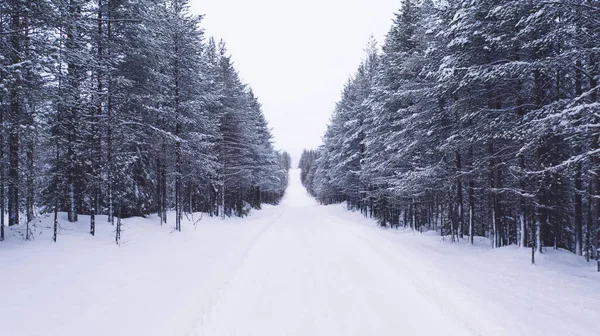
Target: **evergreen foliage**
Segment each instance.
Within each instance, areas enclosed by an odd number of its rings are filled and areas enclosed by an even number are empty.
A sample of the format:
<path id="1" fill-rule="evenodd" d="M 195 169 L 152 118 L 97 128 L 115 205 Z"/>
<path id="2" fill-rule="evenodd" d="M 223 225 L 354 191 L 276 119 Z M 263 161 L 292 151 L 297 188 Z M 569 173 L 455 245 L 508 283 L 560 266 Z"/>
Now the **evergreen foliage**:
<path id="1" fill-rule="evenodd" d="M 584 0 L 535 1 L 461 0 L 447 2 L 404 0 L 380 52 L 370 46 L 358 71 L 346 85 L 335 109 L 321 147 L 315 151 L 305 151 L 301 161 L 303 184 L 323 204 L 346 202 L 349 207 L 377 219 L 382 226 L 437 230 L 455 241 L 465 236 L 472 244 L 474 235 L 489 237 L 493 248 L 513 244 L 535 248 L 541 253 L 545 247 L 564 248 L 588 257 L 593 256 L 600 240 L 600 169 L 598 119 L 600 103 L 598 97 L 600 24 L 600 2 Z"/>
<path id="2" fill-rule="evenodd" d="M 287 172 L 290 167 L 289 155 L 274 150 L 270 130 L 259 103 L 249 86 L 241 82 L 223 43 L 218 44 L 212 39 L 205 40 L 201 25 L 202 17 L 190 14 L 187 0 L 42 0 L 36 1 L 8 0 L 0 3 L 0 162 L 0 211 L 8 214 L 8 226 L 28 223 L 41 213 L 67 212 L 70 221 L 78 221 L 77 214 L 91 215 L 90 233 L 95 235 L 95 214 L 105 214 L 114 225 L 122 217 L 158 214 L 161 222 L 166 222 L 167 210 L 174 210 L 175 230 L 180 230 L 183 213 L 204 212 L 214 216 L 244 216 L 252 208 L 259 209 L 263 203 L 278 204 L 287 186 Z M 55 220 L 55 240 L 59 228 Z M 0 227 L 3 238 L 5 222 Z"/>

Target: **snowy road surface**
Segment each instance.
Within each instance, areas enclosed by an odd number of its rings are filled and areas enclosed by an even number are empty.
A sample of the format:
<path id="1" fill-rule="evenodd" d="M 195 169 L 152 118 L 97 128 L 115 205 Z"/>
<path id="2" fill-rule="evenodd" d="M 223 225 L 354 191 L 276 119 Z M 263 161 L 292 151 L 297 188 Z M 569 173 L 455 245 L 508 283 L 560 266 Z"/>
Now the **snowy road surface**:
<path id="1" fill-rule="evenodd" d="M 277 207 L 268 206 L 247 218 L 225 220 L 204 217 L 195 228 L 197 216 L 185 223 L 183 232 L 172 232 L 172 225 L 159 226 L 155 217 L 126 219 L 121 248 L 113 244 L 114 228 L 99 220 L 97 237 L 88 235 L 85 216 L 77 224 L 63 221 L 58 243 L 50 243 L 49 218 L 40 221 L 33 243 L 14 238 L 0 244 L 0 335 L 123 336 L 141 335 L 148 336 L 281 336 L 286 335 L 319 336 L 375 335 L 432 336 L 476 335 L 485 336 L 600 336 L 600 275 L 581 258 L 564 251 L 551 251 L 538 257 L 538 264 L 532 267 L 528 261 L 529 250 L 510 247 L 492 250 L 482 240 L 480 245 L 450 244 L 433 234 L 415 234 L 409 231 L 381 229 L 359 214 L 345 211 L 341 205 L 325 207 L 317 205 L 305 192 L 299 181 L 299 172 L 293 169 L 289 189 L 283 204 Z"/>
<path id="2" fill-rule="evenodd" d="M 406 257 L 400 265 L 386 255 L 385 242 L 375 235 L 331 216 L 326 207 L 318 207 L 294 179 L 283 205 L 283 213 L 255 243 L 238 270 L 228 284 L 219 301 L 195 327 L 192 335 L 371 335 L 475 335 L 468 322 L 442 306 L 413 283 L 411 259 Z"/>

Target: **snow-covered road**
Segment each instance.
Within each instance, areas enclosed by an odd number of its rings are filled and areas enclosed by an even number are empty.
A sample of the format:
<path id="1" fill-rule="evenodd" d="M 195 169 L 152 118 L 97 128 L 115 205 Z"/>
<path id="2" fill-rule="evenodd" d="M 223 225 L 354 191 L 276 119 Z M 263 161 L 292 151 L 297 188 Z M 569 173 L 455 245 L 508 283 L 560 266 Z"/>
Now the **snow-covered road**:
<path id="1" fill-rule="evenodd" d="M 289 191 L 282 207 L 282 214 L 256 241 L 245 257 L 244 261 L 224 289 L 219 299 L 196 326 L 191 335 L 420 335 L 476 335 L 469 322 L 447 309 L 417 286 L 412 273 L 417 270 L 409 258 L 398 260 L 389 258 L 385 249 L 389 242 L 382 240 L 372 228 L 362 228 L 332 216 L 329 208 L 316 205 L 299 184 L 297 176 L 293 176 Z"/>
<path id="2" fill-rule="evenodd" d="M 353 335 L 464 336 L 596 336 L 600 334 L 600 276 L 592 265 L 566 251 L 550 251 L 538 257 L 538 264 L 532 267 L 528 261 L 529 250 L 513 247 L 491 250 L 483 240 L 479 246 L 445 243 L 435 233 L 415 234 L 410 231 L 381 229 L 372 221 L 340 206 L 321 206 L 308 196 L 299 181 L 299 171 L 292 169 L 290 186 L 283 204 L 277 207 L 268 206 L 247 218 L 224 220 L 206 217 L 194 228 L 195 216 L 185 223 L 183 232 L 170 234 L 173 225 L 159 226 L 155 217 L 126 219 L 123 245 L 116 247 L 112 240 L 114 228 L 100 220 L 97 237 L 88 236 L 85 217 L 78 223 L 64 222 L 58 243 L 51 243 L 44 218 L 36 229 L 35 241 L 27 242 L 14 238 L 0 245 L 0 335 L 125 336 L 137 335 L 152 336 L 280 336 L 284 335 L 319 336 Z"/>
<path id="3" fill-rule="evenodd" d="M 547 257 L 539 255 L 541 266 L 533 267 L 527 262 L 528 249 L 509 248 L 492 251 L 485 247 L 451 245 L 440 242 L 433 236 L 377 229 L 373 223 L 357 214 L 344 211 L 341 206 L 326 207 L 317 205 L 300 184 L 298 171 L 292 171 L 290 187 L 279 214 L 253 243 L 236 270 L 221 289 L 217 299 L 207 308 L 189 335 L 221 336 L 226 335 L 401 335 L 420 336 L 449 335 L 513 336 L 520 335 L 600 335 L 600 312 L 599 277 L 591 266 L 567 252 L 556 251 Z"/>

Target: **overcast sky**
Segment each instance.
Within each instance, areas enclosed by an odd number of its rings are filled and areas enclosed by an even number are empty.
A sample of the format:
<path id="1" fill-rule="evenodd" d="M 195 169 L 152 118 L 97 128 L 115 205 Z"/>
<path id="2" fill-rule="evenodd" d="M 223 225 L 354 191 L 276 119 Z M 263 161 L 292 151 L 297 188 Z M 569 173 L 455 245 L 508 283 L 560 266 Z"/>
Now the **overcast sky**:
<path id="1" fill-rule="evenodd" d="M 205 14 L 203 25 L 206 35 L 224 39 L 243 81 L 250 84 L 261 103 L 274 135 L 276 148 L 290 152 L 296 160 L 303 148 L 315 148 L 319 145 L 332 111 L 346 81 L 356 70 L 363 56 L 365 47 L 370 35 L 374 35 L 381 43 L 390 26 L 393 15 L 400 7 L 400 0 L 303 0 L 299 1 L 281 0 L 190 0 L 194 14 Z"/>

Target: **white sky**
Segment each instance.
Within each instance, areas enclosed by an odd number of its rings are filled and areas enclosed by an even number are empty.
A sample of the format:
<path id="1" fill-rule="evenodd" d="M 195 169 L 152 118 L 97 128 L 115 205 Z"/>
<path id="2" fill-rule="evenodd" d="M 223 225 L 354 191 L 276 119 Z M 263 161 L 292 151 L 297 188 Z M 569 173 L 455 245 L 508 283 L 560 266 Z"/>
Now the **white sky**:
<path id="1" fill-rule="evenodd" d="M 281 0 L 190 0 L 192 11 L 196 14 L 206 14 L 202 26 L 206 30 L 206 35 L 225 40 L 242 80 L 250 85 L 259 99 L 274 134 L 276 147 L 291 153 L 296 163 L 303 148 L 316 148 L 320 143 L 333 109 L 347 80 L 356 70 L 364 54 L 365 47 L 370 35 L 374 35 L 381 43 L 390 26 L 393 15 L 400 7 L 400 0 L 303 0 L 299 1 Z"/>

